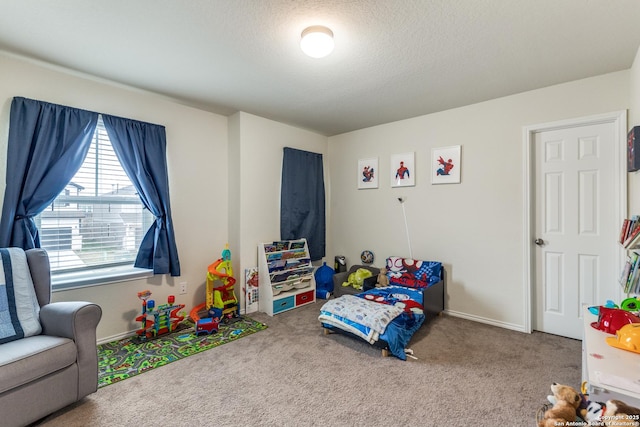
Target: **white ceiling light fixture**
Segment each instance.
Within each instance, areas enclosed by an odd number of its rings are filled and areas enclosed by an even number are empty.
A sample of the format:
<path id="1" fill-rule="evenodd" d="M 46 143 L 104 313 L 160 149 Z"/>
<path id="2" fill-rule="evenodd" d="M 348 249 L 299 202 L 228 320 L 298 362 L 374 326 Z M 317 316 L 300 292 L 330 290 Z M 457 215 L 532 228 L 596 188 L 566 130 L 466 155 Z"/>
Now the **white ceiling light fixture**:
<path id="1" fill-rule="evenodd" d="M 315 58 L 321 58 L 327 56 L 332 52 L 334 47 L 333 32 L 328 28 L 324 26 L 311 26 L 302 31 L 300 45 L 303 52 L 309 56 Z"/>

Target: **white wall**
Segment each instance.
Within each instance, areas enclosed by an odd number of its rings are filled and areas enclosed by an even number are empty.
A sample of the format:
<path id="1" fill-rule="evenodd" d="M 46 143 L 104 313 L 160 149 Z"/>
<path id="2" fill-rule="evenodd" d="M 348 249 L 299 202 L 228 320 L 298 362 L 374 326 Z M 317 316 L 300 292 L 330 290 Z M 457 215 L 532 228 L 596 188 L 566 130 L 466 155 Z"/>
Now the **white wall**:
<path id="1" fill-rule="evenodd" d="M 640 47 L 636 54 L 634 61 L 630 70 L 630 91 L 631 97 L 630 101 L 629 122 L 629 128 L 640 125 Z"/>
<path id="2" fill-rule="evenodd" d="M 53 300 L 88 300 L 99 304 L 103 310 L 103 317 L 97 331 L 99 340 L 137 329 L 140 325 L 134 320 L 142 308 L 136 292 L 149 288 L 158 302 L 165 302 L 168 295 L 175 294 L 177 302 L 186 304 L 188 309 L 204 300 L 204 282 L 207 265 L 217 258 L 228 239 L 228 204 L 227 121 L 226 117 L 188 107 L 156 95 L 84 77 L 8 56 L 0 55 L 0 194 L 4 194 L 6 167 L 6 155 L 10 105 L 13 96 L 21 96 L 164 125 L 167 133 L 167 151 L 171 202 L 182 275 L 173 279 L 167 275 L 155 276 L 150 279 L 124 282 L 54 293 Z M 177 285 L 183 281 L 188 282 L 188 295 L 178 295 Z"/>
<path id="3" fill-rule="evenodd" d="M 329 138 L 332 226 L 330 231 L 333 244 L 330 255 L 341 254 L 347 256 L 348 264 L 359 263 L 359 253 L 365 249 L 374 250 L 377 265 L 381 266 L 388 255 L 408 256 L 409 252 L 401 206 L 396 197 L 406 197 L 405 206 L 414 258 L 443 261 L 448 273 L 447 308 L 453 314 L 518 330 L 525 330 L 523 243 L 523 126 L 627 109 L 629 105 L 629 70 L 515 95 L 473 105 L 361 130 Z M 430 185 L 429 163 L 431 148 L 462 144 L 462 184 Z M 390 155 L 415 151 L 416 187 L 390 188 Z M 357 191 L 357 160 L 378 156 L 380 188 Z"/>
<path id="4" fill-rule="evenodd" d="M 632 66 L 630 70 L 630 106 L 628 118 L 628 125 L 629 129 L 640 125 L 640 48 L 639 48 Z M 640 171 L 636 171 L 628 174 L 628 202 L 629 216 L 640 213 Z"/>
<path id="5" fill-rule="evenodd" d="M 240 262 L 234 265 L 235 275 L 241 278 L 244 285 L 244 270 L 251 267 L 257 267 L 257 247 L 259 243 L 280 239 L 280 193 L 283 147 L 290 147 L 317 153 L 323 154 L 327 203 L 328 207 L 327 138 L 319 134 L 246 113 L 240 112 L 230 117 L 230 151 L 235 157 L 230 161 L 236 169 L 232 173 L 231 191 L 230 200 L 235 209 L 230 215 L 230 232 L 235 250 L 239 251 Z"/>

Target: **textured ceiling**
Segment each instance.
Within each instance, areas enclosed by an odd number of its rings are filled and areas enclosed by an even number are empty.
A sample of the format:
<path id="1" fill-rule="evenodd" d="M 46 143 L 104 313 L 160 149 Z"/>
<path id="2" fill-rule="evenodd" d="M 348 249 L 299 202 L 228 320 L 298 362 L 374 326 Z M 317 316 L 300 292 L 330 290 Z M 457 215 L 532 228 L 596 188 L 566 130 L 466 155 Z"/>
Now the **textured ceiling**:
<path id="1" fill-rule="evenodd" d="M 213 112 L 228 115 L 239 110 L 330 135 L 425 114 L 578 79 L 630 68 L 640 43 L 640 0 L 177 0 L 55 0 L 0 0 L 0 50 L 39 60 L 158 93 Z M 336 48 L 330 56 L 319 60 L 304 56 L 299 47 L 300 32 L 309 25 L 326 25 L 334 31 Z"/>

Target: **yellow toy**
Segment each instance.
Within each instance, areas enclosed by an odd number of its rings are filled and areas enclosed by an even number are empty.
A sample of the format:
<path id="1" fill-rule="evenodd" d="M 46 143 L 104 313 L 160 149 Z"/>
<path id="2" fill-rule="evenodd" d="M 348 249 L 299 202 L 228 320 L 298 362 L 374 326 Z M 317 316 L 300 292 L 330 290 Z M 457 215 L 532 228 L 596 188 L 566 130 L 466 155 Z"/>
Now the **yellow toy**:
<path id="1" fill-rule="evenodd" d="M 362 290 L 363 288 L 364 279 L 372 276 L 371 271 L 363 268 L 358 268 L 354 273 L 349 274 L 347 282 L 343 282 L 342 285 L 344 287 L 351 286 L 358 290 Z"/>
<path id="2" fill-rule="evenodd" d="M 231 252 L 227 244 L 222 252 L 222 257 L 208 266 L 206 282 L 206 302 L 193 308 L 190 314 L 191 319 L 197 324 L 200 319 L 200 312 L 204 310 L 208 313 L 208 317 L 212 317 L 221 319 L 235 317 L 239 317 L 239 305 L 234 290 L 236 281 L 233 275 L 231 260 Z M 215 287 L 215 282 L 221 282 L 222 286 Z"/>

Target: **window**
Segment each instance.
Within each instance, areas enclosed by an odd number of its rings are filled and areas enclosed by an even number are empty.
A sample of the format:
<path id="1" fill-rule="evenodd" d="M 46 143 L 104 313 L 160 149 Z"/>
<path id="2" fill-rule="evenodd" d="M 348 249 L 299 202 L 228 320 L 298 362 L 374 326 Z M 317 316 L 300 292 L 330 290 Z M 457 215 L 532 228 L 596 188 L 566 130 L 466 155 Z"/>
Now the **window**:
<path id="1" fill-rule="evenodd" d="M 42 247 L 46 249 L 49 255 L 53 275 L 65 273 L 76 272 L 116 266 L 133 265 L 142 239 L 154 220 L 153 216 L 143 205 L 134 187 L 124 171 L 114 152 L 100 116 L 97 127 L 92 140 L 90 149 L 82 166 L 66 187 L 58 196 L 35 220 L 38 227 Z"/>

